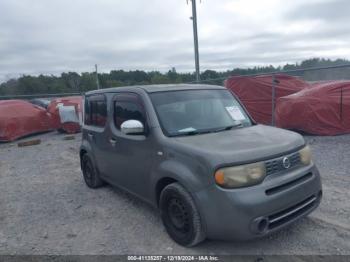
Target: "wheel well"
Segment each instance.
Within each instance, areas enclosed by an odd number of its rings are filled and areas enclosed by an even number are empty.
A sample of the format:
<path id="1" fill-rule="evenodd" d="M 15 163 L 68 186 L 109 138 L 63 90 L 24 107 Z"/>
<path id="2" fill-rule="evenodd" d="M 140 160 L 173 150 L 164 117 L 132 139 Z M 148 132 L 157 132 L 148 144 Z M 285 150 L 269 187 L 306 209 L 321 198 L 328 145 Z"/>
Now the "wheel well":
<path id="1" fill-rule="evenodd" d="M 169 177 L 165 177 L 161 179 L 157 182 L 156 189 L 156 197 L 157 205 L 159 205 L 159 201 L 160 195 L 162 191 L 167 185 L 177 182 L 178 181 L 174 179 Z"/>

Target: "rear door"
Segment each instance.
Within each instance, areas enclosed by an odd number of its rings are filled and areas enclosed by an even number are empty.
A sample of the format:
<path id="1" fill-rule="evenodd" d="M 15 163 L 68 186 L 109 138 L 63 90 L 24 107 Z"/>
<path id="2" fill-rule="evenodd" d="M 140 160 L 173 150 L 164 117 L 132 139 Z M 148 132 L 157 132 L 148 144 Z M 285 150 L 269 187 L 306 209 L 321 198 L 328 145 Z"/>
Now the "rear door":
<path id="1" fill-rule="evenodd" d="M 153 161 L 155 155 L 154 150 L 152 134 L 148 127 L 147 113 L 143 102 L 141 96 L 135 93 L 118 93 L 113 97 L 111 110 L 113 115 L 111 123 L 109 125 L 110 129 L 109 133 L 108 162 L 106 168 L 111 181 L 117 185 L 126 189 L 136 194 L 147 198 L 151 169 Z M 128 120 L 138 120 L 144 125 L 145 133 L 141 135 L 127 135 L 121 132 L 121 124 Z"/>
<path id="2" fill-rule="evenodd" d="M 107 112 L 107 101 L 106 96 L 102 94 L 98 94 L 85 97 L 84 114 L 84 137 L 89 143 L 91 147 L 92 151 L 92 156 L 94 159 L 98 169 L 101 173 L 102 168 L 104 164 L 104 161 L 102 156 L 107 144 L 106 134 Z"/>

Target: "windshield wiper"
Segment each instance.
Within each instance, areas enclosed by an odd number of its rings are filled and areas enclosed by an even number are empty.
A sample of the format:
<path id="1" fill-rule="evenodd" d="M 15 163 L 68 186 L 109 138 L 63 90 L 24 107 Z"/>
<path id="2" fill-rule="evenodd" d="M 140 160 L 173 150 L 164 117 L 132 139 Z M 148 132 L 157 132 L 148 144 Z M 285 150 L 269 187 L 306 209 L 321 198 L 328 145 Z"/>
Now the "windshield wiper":
<path id="1" fill-rule="evenodd" d="M 185 132 L 181 132 L 169 135 L 170 137 L 185 136 L 190 136 L 194 135 L 210 133 L 214 133 L 223 131 L 230 130 L 237 127 L 241 127 L 244 125 L 241 123 L 233 125 L 232 125 L 222 128 L 211 130 L 193 130 Z"/>
<path id="2" fill-rule="evenodd" d="M 241 123 L 233 125 L 232 125 L 222 128 L 217 129 L 212 132 L 219 132 L 223 131 L 230 130 L 237 127 L 241 127 L 244 125 Z"/>
<path id="3" fill-rule="evenodd" d="M 183 136 L 189 136 L 208 133 L 212 132 L 210 131 L 202 131 L 195 130 L 191 131 L 185 132 L 180 132 L 175 134 L 171 134 L 170 137 Z"/>

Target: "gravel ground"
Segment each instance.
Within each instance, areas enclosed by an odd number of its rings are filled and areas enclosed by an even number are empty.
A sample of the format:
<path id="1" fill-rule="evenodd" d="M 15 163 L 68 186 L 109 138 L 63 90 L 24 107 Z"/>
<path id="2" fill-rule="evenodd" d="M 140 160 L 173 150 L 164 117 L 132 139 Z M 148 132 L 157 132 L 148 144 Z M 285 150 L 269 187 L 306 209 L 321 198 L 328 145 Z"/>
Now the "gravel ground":
<path id="1" fill-rule="evenodd" d="M 167 235 L 156 210 L 130 195 L 109 186 L 96 190 L 88 189 L 84 184 L 79 166 L 78 151 L 81 136 L 77 134 L 75 140 L 65 140 L 63 135 L 54 133 L 35 136 L 43 141 L 40 145 L 20 148 L 14 143 L 0 145 L 0 254 L 145 254 L 248 254 L 257 255 L 280 254 L 350 254 L 350 225 L 349 220 L 350 200 L 350 175 L 350 135 L 331 137 L 306 137 L 312 147 L 315 161 L 320 169 L 323 181 L 324 197 L 320 207 L 308 217 L 301 220 L 284 230 L 262 239 L 246 242 L 207 241 L 191 249 L 183 248 L 172 241 Z"/>

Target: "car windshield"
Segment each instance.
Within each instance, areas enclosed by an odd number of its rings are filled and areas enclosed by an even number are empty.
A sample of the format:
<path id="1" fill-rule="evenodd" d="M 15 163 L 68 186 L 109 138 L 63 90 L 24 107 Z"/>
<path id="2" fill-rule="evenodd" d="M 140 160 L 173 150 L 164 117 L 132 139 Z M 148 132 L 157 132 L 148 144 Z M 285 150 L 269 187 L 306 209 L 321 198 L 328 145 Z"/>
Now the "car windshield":
<path id="1" fill-rule="evenodd" d="M 157 92 L 150 94 L 151 99 L 157 114 L 164 133 L 168 136 L 176 136 L 193 135 L 212 132 L 218 132 L 252 125 L 250 120 L 245 111 L 240 104 L 228 90 L 222 89 L 210 89 L 208 90 L 191 90 L 175 91 Z"/>

